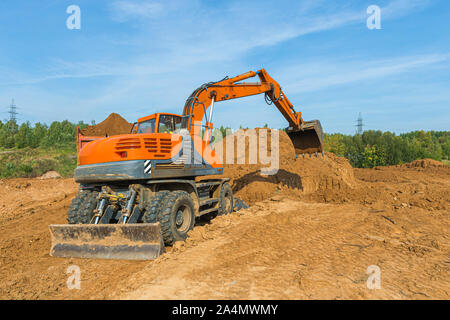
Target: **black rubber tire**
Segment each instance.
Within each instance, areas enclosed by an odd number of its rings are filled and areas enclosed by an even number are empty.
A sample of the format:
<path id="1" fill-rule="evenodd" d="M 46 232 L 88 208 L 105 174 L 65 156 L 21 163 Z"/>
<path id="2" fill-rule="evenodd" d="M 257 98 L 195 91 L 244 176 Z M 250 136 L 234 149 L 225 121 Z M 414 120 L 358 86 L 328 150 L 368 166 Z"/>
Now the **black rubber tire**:
<path id="1" fill-rule="evenodd" d="M 85 197 L 91 192 L 89 191 L 79 191 L 75 198 L 73 199 L 71 204 L 67 213 L 67 220 L 69 224 L 77 224 L 78 222 L 78 212 L 83 202 Z"/>
<path id="2" fill-rule="evenodd" d="M 157 220 L 160 222 L 163 239 L 166 245 L 173 245 L 177 241 L 184 241 L 187 237 L 187 233 L 194 227 L 195 221 L 195 208 L 194 203 L 190 195 L 184 191 L 175 191 L 169 193 L 162 201 Z M 184 225 L 182 230 L 178 230 L 176 221 L 178 212 L 181 207 L 184 207 L 186 214 L 189 219 L 187 222 L 182 222 Z"/>
<path id="3" fill-rule="evenodd" d="M 231 186 L 227 183 L 223 183 L 220 191 L 219 202 L 219 206 L 218 215 L 226 215 L 232 212 L 233 212 L 234 206 L 234 201 L 233 192 Z"/>
<path id="4" fill-rule="evenodd" d="M 165 197 L 169 195 L 169 191 L 159 191 L 150 199 L 146 202 L 144 210 L 145 210 L 143 218 L 143 222 L 146 223 L 156 223 L 158 220 L 158 213 Z"/>
<path id="5" fill-rule="evenodd" d="M 78 217 L 78 222 L 76 223 L 83 224 L 89 224 L 94 214 L 94 210 L 96 209 L 97 205 L 97 201 L 98 191 L 92 191 L 88 193 L 87 194 L 83 200 L 80 208 L 77 215 Z"/>

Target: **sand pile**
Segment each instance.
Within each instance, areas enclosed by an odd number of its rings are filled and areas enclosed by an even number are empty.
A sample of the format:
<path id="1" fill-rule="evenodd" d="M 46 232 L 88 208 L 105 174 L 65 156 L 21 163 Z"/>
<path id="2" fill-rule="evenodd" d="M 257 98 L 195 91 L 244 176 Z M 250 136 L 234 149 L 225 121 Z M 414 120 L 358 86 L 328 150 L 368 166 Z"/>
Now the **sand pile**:
<path id="1" fill-rule="evenodd" d="M 338 157 L 327 152 L 324 158 L 322 155 L 309 157 L 296 156 L 293 146 L 287 134 L 283 131 L 278 131 L 279 142 L 278 147 L 279 158 L 278 163 L 278 170 L 275 174 L 267 175 L 261 175 L 261 168 L 269 168 L 271 164 L 262 164 L 259 145 L 256 149 L 257 155 L 257 164 L 249 164 L 249 149 L 250 141 L 248 136 L 245 140 L 245 157 L 238 157 L 237 137 L 241 136 L 248 131 L 243 130 L 225 138 L 224 154 L 226 154 L 227 139 L 235 139 L 234 148 L 234 164 L 224 164 L 224 176 L 231 178 L 231 185 L 236 196 L 249 203 L 267 199 L 277 194 L 293 196 L 303 198 L 311 195 L 322 198 L 330 193 L 341 194 L 350 189 L 357 187 L 357 183 L 354 177 L 352 167 L 345 158 Z M 276 146 L 272 146 L 272 131 L 267 130 L 267 144 L 268 158 L 275 162 L 276 157 L 272 157 L 272 152 L 277 152 Z M 263 129 L 255 129 L 258 140 Z M 244 163 L 238 164 L 239 160 Z"/>
<path id="2" fill-rule="evenodd" d="M 330 153 L 316 157 L 307 155 L 304 159 L 301 155 L 296 156 L 291 142 L 287 134 L 282 131 L 278 131 L 278 152 L 279 156 L 278 171 L 271 175 L 261 175 L 261 169 L 271 166 L 261 161 L 259 151 L 267 153 L 259 148 L 253 148 L 258 152 L 256 164 L 250 164 L 249 159 L 250 140 L 246 136 L 245 145 L 238 146 L 237 137 L 248 134 L 248 130 L 243 130 L 225 138 L 224 154 L 226 154 L 226 146 L 229 139 L 234 139 L 234 164 L 224 161 L 224 177 L 232 178 L 230 183 L 236 196 L 250 204 L 275 197 L 287 197 L 310 201 L 341 203 L 357 203 L 369 206 L 376 209 L 416 207 L 439 210 L 448 207 L 448 197 L 444 191 L 440 190 L 431 192 L 428 186 L 421 181 L 429 175 L 436 175 L 444 180 L 450 175 L 450 167 L 431 159 L 417 160 L 404 165 L 387 167 L 378 167 L 374 169 L 353 169 L 348 160 Z M 274 160 L 271 152 L 277 152 L 277 148 L 271 144 L 271 136 L 272 132 L 268 129 L 267 140 L 269 159 Z M 259 141 L 260 134 L 263 129 L 254 129 L 258 138 L 254 140 Z M 245 150 L 245 154 L 238 155 L 237 150 Z M 414 186 L 403 183 L 414 181 Z"/>
<path id="3" fill-rule="evenodd" d="M 130 133 L 133 124 L 128 122 L 122 117 L 116 113 L 111 113 L 105 120 L 98 124 L 94 126 L 89 126 L 86 128 L 81 130 L 81 134 L 89 136 L 110 136 L 115 135 L 126 134 Z"/>
<path id="4" fill-rule="evenodd" d="M 404 167 L 411 168 L 422 168 L 439 167 L 443 167 L 446 165 L 441 162 L 433 159 L 422 159 L 420 160 L 416 160 L 406 164 L 401 165 Z"/>

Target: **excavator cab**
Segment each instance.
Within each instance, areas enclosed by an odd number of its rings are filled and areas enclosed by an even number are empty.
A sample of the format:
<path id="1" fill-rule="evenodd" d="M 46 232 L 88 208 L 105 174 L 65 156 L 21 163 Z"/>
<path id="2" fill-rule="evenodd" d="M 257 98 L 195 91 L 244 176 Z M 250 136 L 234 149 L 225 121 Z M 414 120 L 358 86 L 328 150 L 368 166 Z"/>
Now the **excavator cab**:
<path id="1" fill-rule="evenodd" d="M 180 115 L 165 113 L 157 113 L 146 117 L 140 118 L 137 123 L 133 127 L 134 133 L 142 134 L 149 133 L 171 133 L 175 132 L 181 128 L 182 124 L 182 118 Z"/>

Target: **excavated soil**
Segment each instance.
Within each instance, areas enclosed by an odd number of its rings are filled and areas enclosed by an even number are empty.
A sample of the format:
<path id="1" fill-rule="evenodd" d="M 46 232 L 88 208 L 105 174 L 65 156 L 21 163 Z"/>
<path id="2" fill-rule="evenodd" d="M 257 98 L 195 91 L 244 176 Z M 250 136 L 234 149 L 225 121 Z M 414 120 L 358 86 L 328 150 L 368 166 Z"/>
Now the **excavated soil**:
<path id="1" fill-rule="evenodd" d="M 226 165 L 224 175 L 232 179 L 230 183 L 236 195 L 252 205 L 249 209 L 213 219 L 210 223 L 198 223 L 186 242 L 177 243 L 156 261 L 122 261 L 53 258 L 49 256 L 50 243 L 49 224 L 65 222 L 67 208 L 78 189 L 72 179 L 43 180 L 35 179 L 0 180 L 0 299 L 124 299 L 323 299 L 450 299 L 450 221 L 449 217 L 450 193 L 450 168 L 433 160 L 419 160 L 406 165 L 353 170 L 346 159 L 327 154 L 323 157 L 295 157 L 287 136 L 280 132 L 280 161 L 278 173 L 271 176 L 260 176 L 261 165 Z M 81 290 L 68 290 L 66 283 L 68 278 L 67 267 L 78 265 L 81 271 Z M 373 290 L 367 288 L 367 267 L 377 265 L 381 272 L 381 289 Z"/>
<path id="2" fill-rule="evenodd" d="M 430 210 L 448 210 L 449 203 L 448 188 L 450 167 L 432 159 L 417 160 L 407 164 L 389 167 L 379 167 L 372 169 L 353 169 L 347 159 L 328 153 L 323 156 L 296 156 L 294 149 L 286 133 L 279 131 L 279 168 L 277 174 L 264 176 L 260 174 L 262 168 L 266 168 L 270 165 L 256 164 L 248 164 L 249 154 L 245 156 L 246 163 L 225 165 L 224 176 L 231 178 L 231 182 L 235 195 L 251 204 L 266 199 L 276 193 L 292 197 L 299 200 L 341 204 L 346 203 L 353 203 L 366 205 L 379 209 L 398 209 L 402 207 L 418 207 Z M 234 158 L 234 163 L 238 163 L 237 143 L 235 143 Z M 272 150 L 270 138 L 268 139 L 268 150 Z M 249 140 L 246 140 L 245 150 L 249 150 Z M 428 181 L 431 175 L 434 182 Z M 256 129 L 257 134 L 263 129 Z"/>
<path id="3" fill-rule="evenodd" d="M 122 117 L 118 114 L 112 112 L 105 120 L 98 124 L 94 126 L 89 126 L 84 129 L 81 129 L 81 134 L 87 136 L 110 136 L 115 135 L 126 134 L 130 133 L 132 128 L 133 124 L 128 122 Z"/>

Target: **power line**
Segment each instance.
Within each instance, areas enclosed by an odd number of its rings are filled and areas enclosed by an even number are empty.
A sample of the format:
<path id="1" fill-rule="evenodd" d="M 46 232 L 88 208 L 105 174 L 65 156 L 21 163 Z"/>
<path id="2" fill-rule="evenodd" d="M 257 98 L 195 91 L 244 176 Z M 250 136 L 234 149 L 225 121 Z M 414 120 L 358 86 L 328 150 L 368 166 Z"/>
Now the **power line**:
<path id="1" fill-rule="evenodd" d="M 361 134 L 363 133 L 363 129 L 364 123 L 363 125 L 363 120 L 361 112 L 360 112 L 358 117 L 356 126 L 357 128 L 357 134 Z"/>
<path id="2" fill-rule="evenodd" d="M 8 112 L 10 116 L 10 121 L 14 121 L 15 123 L 17 120 L 17 116 L 16 118 L 17 114 L 18 116 L 17 107 L 14 102 L 14 100 L 13 98 L 9 108 Z"/>

